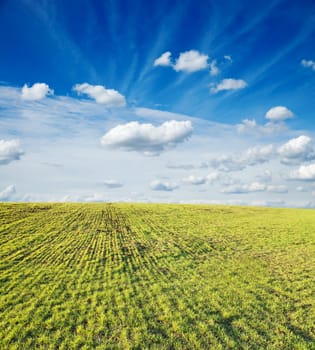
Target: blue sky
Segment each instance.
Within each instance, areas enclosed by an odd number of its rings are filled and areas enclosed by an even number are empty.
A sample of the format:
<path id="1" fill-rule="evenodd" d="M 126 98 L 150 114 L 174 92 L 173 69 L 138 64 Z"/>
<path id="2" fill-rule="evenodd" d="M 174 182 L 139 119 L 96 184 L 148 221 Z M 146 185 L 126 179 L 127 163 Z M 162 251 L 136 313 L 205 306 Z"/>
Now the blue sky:
<path id="1" fill-rule="evenodd" d="M 313 153 L 315 84 L 315 4 L 313 0 L 294 1 L 28 1 L 9 1 L 0 2 L 0 200 L 110 200 L 237 203 L 294 206 L 312 206 L 314 202 L 315 158 Z"/>

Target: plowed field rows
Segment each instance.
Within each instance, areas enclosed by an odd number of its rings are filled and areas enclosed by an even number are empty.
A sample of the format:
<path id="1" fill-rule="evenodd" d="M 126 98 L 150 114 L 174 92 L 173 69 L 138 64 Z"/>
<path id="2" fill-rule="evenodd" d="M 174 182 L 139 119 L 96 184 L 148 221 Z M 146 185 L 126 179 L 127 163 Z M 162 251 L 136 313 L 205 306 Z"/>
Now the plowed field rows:
<path id="1" fill-rule="evenodd" d="M 273 209 L 211 206 L 123 204 L 0 204 L 0 349 L 315 349 L 315 212 L 310 210 Z"/>

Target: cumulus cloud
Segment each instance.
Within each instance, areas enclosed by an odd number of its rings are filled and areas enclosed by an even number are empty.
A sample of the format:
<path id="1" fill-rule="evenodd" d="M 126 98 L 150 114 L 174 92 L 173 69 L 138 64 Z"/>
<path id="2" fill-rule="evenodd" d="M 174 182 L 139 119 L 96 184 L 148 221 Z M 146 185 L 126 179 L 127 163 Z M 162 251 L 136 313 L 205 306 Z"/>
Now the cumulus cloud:
<path id="1" fill-rule="evenodd" d="M 261 164 L 269 161 L 273 155 L 274 153 L 274 147 L 271 143 L 267 145 L 261 146 L 257 146 L 250 148 L 246 151 L 245 151 L 241 157 L 241 160 L 247 164 L 248 165 L 252 165 Z"/>
<path id="2" fill-rule="evenodd" d="M 293 112 L 288 109 L 287 107 L 281 106 L 277 106 L 268 110 L 265 116 L 265 118 L 269 120 L 274 122 L 283 121 L 291 118 L 294 116 Z"/>
<path id="3" fill-rule="evenodd" d="M 172 52 L 168 51 L 164 53 L 154 61 L 154 66 L 172 66 L 171 57 L 171 53 Z"/>
<path id="4" fill-rule="evenodd" d="M 189 184 L 198 186 L 203 184 L 210 183 L 210 184 L 214 182 L 220 178 L 220 176 L 218 172 L 212 172 L 205 176 L 201 176 L 191 175 L 182 179 L 183 182 Z"/>
<path id="5" fill-rule="evenodd" d="M 195 72 L 201 70 L 202 70 L 208 67 L 208 61 L 207 63 L 209 56 L 204 54 L 203 54 L 196 50 L 189 50 L 180 54 L 175 63 L 174 68 L 175 71 L 183 71 L 189 73 Z"/>
<path id="6" fill-rule="evenodd" d="M 112 179 L 107 179 L 109 180 L 106 180 L 102 183 L 108 188 L 118 188 L 123 187 L 123 184 L 116 180 Z"/>
<path id="7" fill-rule="evenodd" d="M 211 93 L 214 94 L 215 94 L 221 91 L 232 90 L 236 90 L 245 88 L 248 84 L 243 80 L 241 79 L 237 79 L 227 78 L 229 79 L 224 79 L 219 83 L 217 85 L 213 85 L 210 89 Z"/>
<path id="8" fill-rule="evenodd" d="M 217 62 L 216 60 L 212 60 L 210 64 L 210 74 L 211 76 L 215 76 L 219 74 L 220 72 L 219 68 L 217 66 Z"/>
<path id="9" fill-rule="evenodd" d="M 279 155 L 283 157 L 282 162 L 286 164 L 291 164 L 297 161 L 309 161 L 315 159 L 315 154 L 314 150 L 311 145 L 312 140 L 309 136 L 302 135 L 298 137 L 290 140 L 283 145 L 279 147 L 278 151 Z"/>
<path id="10" fill-rule="evenodd" d="M 85 94 L 96 101 L 97 103 L 102 104 L 108 107 L 125 107 L 126 103 L 125 97 L 117 91 L 113 89 L 108 89 L 101 85 L 91 85 L 87 83 L 79 84 L 74 85 L 73 90 L 79 94 Z"/>
<path id="11" fill-rule="evenodd" d="M 31 101 L 32 100 L 40 100 L 44 98 L 45 96 L 54 94 L 54 90 L 50 89 L 48 85 L 44 83 L 35 83 L 30 87 L 26 84 L 23 86 L 21 94 L 22 99 Z"/>
<path id="12" fill-rule="evenodd" d="M 199 176 L 191 175 L 189 176 L 184 178 L 181 180 L 185 183 L 193 185 L 201 185 L 206 183 L 207 179 L 205 176 Z"/>
<path id="13" fill-rule="evenodd" d="M 220 192 L 224 193 L 233 194 L 238 194 L 254 192 L 261 192 L 266 190 L 266 184 L 258 182 L 252 182 L 254 183 L 246 184 L 237 184 L 229 186 L 225 188 Z"/>
<path id="14" fill-rule="evenodd" d="M 289 175 L 288 180 L 292 180 L 311 181 L 315 181 L 315 163 L 311 163 L 313 164 L 306 165 L 302 165 L 297 169 L 293 170 Z"/>
<path id="15" fill-rule="evenodd" d="M 237 132 L 241 134 L 255 134 L 261 136 L 266 136 L 283 133 L 284 132 L 288 129 L 285 123 L 281 122 L 269 122 L 263 125 L 258 125 L 255 119 L 244 119 L 241 123 L 236 125 Z"/>
<path id="16" fill-rule="evenodd" d="M 136 151 L 150 156 L 153 155 L 158 155 L 162 152 L 170 148 L 174 147 L 178 144 L 183 142 L 189 138 L 193 131 L 192 123 L 189 121 L 178 121 L 173 120 L 162 123 L 160 126 L 155 126 L 151 124 L 142 124 L 136 121 L 131 122 L 117 126 L 108 131 L 101 139 L 101 144 L 105 146 L 109 146 L 113 148 L 118 148 L 129 151 Z"/>
<path id="17" fill-rule="evenodd" d="M 274 156 L 275 152 L 273 144 L 267 144 L 269 145 L 257 146 L 248 149 L 244 152 L 240 154 L 232 155 L 221 155 L 215 158 L 211 159 L 208 163 L 208 165 L 221 171 L 228 172 L 236 171 L 240 171 L 244 169 L 249 166 L 253 166 L 267 162 Z"/>
<path id="18" fill-rule="evenodd" d="M 301 62 L 301 64 L 303 67 L 310 68 L 315 71 L 315 61 L 311 60 L 307 60 L 303 59 Z"/>
<path id="19" fill-rule="evenodd" d="M 256 192 L 266 192 L 283 193 L 287 193 L 288 191 L 287 187 L 284 185 L 268 185 L 262 182 L 257 181 L 249 184 L 233 184 L 229 186 L 228 186 L 221 191 L 222 193 L 233 194 L 242 194 Z"/>
<path id="20" fill-rule="evenodd" d="M 218 172 L 212 172 L 205 176 L 201 176 L 191 175 L 182 179 L 183 182 L 187 184 L 196 185 L 200 185 L 208 183 L 212 183 L 217 180 L 218 180 L 220 176 Z"/>
<path id="21" fill-rule="evenodd" d="M 178 188 L 179 187 L 177 183 L 170 182 L 166 181 L 157 180 L 151 182 L 150 185 L 151 190 L 156 191 L 172 191 Z"/>
<path id="22" fill-rule="evenodd" d="M 2 191 L 0 193 L 0 201 L 8 201 L 12 200 L 12 196 L 16 193 L 15 186 L 13 185 L 11 185 L 7 187 Z"/>
<path id="23" fill-rule="evenodd" d="M 241 123 L 236 125 L 237 131 L 240 133 L 256 134 L 265 135 L 278 134 L 283 132 L 287 130 L 287 127 L 284 121 L 291 118 L 295 115 L 287 107 L 281 106 L 277 106 L 270 109 L 266 112 L 265 117 L 268 121 L 265 125 L 258 125 L 255 119 L 244 119 Z"/>
<path id="24" fill-rule="evenodd" d="M 182 71 L 187 73 L 191 73 L 205 69 L 209 67 L 208 61 L 209 57 L 208 55 L 200 53 L 198 50 L 190 50 L 185 52 L 180 53 L 178 57 L 175 61 L 175 63 L 172 63 L 171 58 L 171 53 L 172 52 L 168 51 L 164 53 L 154 61 L 154 66 L 169 66 L 173 68 L 176 72 Z"/>
<path id="25" fill-rule="evenodd" d="M 19 140 L 18 140 L 12 139 L 14 140 L 0 140 L 0 165 L 5 165 L 15 160 L 19 160 L 24 153 L 22 149 L 20 148 L 20 144 Z"/>
<path id="26" fill-rule="evenodd" d="M 243 170 L 246 166 L 246 164 L 238 159 L 232 156 L 226 155 L 220 155 L 220 156 L 213 158 L 207 163 L 208 165 L 209 166 L 224 172 L 238 171 Z"/>

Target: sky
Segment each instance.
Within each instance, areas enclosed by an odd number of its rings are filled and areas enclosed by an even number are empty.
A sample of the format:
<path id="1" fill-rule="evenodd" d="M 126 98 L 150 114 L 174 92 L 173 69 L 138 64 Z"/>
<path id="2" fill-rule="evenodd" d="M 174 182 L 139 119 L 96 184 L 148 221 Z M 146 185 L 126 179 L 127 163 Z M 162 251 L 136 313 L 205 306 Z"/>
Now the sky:
<path id="1" fill-rule="evenodd" d="M 245 1 L 183 0 L 179 1 L 111 0 L 103 1 L 83 0 L 69 1 L 1 0 L 0 5 L 0 201 L 39 201 L 204 203 L 315 208 L 315 135 L 314 112 L 315 90 L 315 4 L 313 0 L 290 1 L 286 0 Z"/>

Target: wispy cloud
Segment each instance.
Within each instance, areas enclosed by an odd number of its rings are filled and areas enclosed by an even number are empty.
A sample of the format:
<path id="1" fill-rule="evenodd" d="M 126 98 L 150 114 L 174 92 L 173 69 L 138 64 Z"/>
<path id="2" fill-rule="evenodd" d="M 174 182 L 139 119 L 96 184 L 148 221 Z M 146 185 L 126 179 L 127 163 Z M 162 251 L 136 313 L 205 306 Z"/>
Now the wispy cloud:
<path id="1" fill-rule="evenodd" d="M 106 187 L 109 188 L 119 188 L 123 187 L 123 184 L 117 180 L 112 179 L 108 179 L 103 182 Z"/>
<path id="2" fill-rule="evenodd" d="M 221 91 L 233 90 L 237 90 L 245 88 L 247 85 L 247 84 L 244 80 L 240 79 L 235 79 L 230 78 L 226 79 L 223 79 L 220 83 L 212 85 L 212 86 L 210 89 L 211 93 L 214 94 L 215 94 Z"/>
<path id="3" fill-rule="evenodd" d="M 15 139 L 11 140 L 0 140 L 0 165 L 5 165 L 11 163 L 12 161 L 19 160 L 24 153 L 20 146 L 20 141 Z"/>
<path id="4" fill-rule="evenodd" d="M 154 61 L 154 66 L 172 66 L 171 57 L 171 53 L 172 52 L 168 51 L 164 53 Z"/>
<path id="5" fill-rule="evenodd" d="M 7 187 L 0 192 L 0 201 L 8 201 L 13 200 L 13 198 L 16 192 L 15 186 L 13 185 L 11 185 Z"/>
<path id="6" fill-rule="evenodd" d="M 311 60 L 307 60 L 303 59 L 301 62 L 301 64 L 303 67 L 310 68 L 315 71 L 315 61 Z"/>

